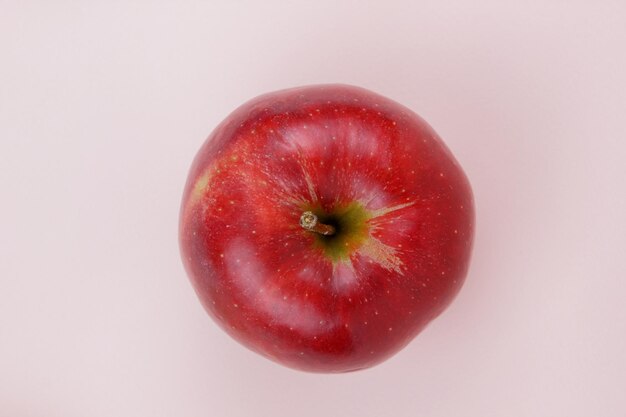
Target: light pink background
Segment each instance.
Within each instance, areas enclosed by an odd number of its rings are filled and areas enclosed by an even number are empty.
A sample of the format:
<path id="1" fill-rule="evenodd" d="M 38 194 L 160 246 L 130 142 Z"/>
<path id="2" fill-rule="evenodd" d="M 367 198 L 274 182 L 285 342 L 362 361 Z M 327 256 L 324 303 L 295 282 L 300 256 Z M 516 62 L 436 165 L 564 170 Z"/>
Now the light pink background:
<path id="1" fill-rule="evenodd" d="M 0 2 L 0 417 L 268 416 L 450 417 L 463 416 L 626 416 L 626 3 L 622 1 L 315 1 L 308 2 L 266 1 Z M 338 376 L 306 374 L 280 367 L 244 349 L 227 337 L 204 313 L 182 269 L 177 247 L 177 219 L 181 192 L 192 157 L 211 129 L 234 108 L 254 95 L 281 88 L 323 82 L 344 82 L 369 88 L 411 107 L 432 124 L 462 163 L 474 187 L 478 213 L 475 251 L 468 282 L 454 304 L 404 351 L 375 369 Z"/>

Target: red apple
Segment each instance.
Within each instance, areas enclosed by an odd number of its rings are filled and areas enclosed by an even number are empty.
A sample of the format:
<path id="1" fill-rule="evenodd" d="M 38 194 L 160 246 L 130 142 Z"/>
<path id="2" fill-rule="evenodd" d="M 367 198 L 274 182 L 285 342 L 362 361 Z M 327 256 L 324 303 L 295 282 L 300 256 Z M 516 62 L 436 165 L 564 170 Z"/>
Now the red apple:
<path id="1" fill-rule="evenodd" d="M 370 367 L 395 354 L 447 307 L 462 285 L 467 272 L 473 237 L 473 200 L 468 180 L 448 149 L 433 130 L 416 114 L 399 104 L 364 89 L 341 85 L 325 85 L 291 89 L 263 95 L 241 106 L 215 129 L 198 153 L 192 165 L 184 193 L 180 221 L 180 245 L 185 268 L 205 309 L 228 334 L 250 349 L 286 366 L 314 372 L 344 372 Z"/>

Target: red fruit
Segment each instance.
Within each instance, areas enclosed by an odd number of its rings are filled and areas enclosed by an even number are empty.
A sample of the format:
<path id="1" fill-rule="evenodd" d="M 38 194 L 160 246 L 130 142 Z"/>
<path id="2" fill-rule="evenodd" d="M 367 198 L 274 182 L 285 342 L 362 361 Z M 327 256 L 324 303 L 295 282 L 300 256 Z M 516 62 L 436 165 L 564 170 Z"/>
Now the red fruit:
<path id="1" fill-rule="evenodd" d="M 180 242 L 183 262 L 199 297 L 208 312 L 225 331 L 248 348 L 289 367 L 315 372 L 345 372 L 374 366 L 400 350 L 449 304 L 464 282 L 472 247 L 474 211 L 471 190 L 463 171 L 435 132 L 412 111 L 386 98 L 363 89 L 340 85 L 326 85 L 291 89 L 263 95 L 243 105 L 218 126 L 204 144 L 193 162 L 184 193 L 180 222 Z"/>

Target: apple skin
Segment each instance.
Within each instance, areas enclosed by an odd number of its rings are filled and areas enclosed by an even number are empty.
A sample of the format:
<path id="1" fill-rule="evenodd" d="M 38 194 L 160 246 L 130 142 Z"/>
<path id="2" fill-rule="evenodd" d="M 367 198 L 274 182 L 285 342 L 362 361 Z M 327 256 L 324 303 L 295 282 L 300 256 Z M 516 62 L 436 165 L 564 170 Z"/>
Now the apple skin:
<path id="1" fill-rule="evenodd" d="M 449 305 L 461 287 L 467 274 L 473 239 L 474 209 L 470 185 L 463 171 L 443 142 L 426 122 L 406 107 L 365 89 L 343 85 L 318 85 L 284 90 L 260 96 L 239 107 L 218 126 L 201 147 L 191 167 L 182 201 L 179 238 L 183 263 L 198 296 L 208 313 L 228 334 L 248 348 L 288 367 L 311 372 L 345 372 L 371 367 L 398 352 Z M 310 209 L 323 220 L 338 227 L 336 236 L 326 237 L 302 228 L 298 222 L 303 212 Z"/>

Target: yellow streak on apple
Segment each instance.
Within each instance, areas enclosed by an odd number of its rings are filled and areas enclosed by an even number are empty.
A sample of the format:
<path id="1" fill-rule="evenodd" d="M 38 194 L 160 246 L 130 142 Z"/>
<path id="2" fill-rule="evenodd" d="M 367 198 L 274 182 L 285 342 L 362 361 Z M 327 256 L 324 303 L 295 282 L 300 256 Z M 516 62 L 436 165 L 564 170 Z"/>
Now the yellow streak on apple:
<path id="1" fill-rule="evenodd" d="M 191 203 L 194 204 L 200 201 L 205 193 L 205 191 L 213 175 L 213 171 L 212 167 L 204 172 L 198 179 L 194 185 L 190 198 Z"/>

